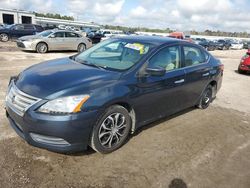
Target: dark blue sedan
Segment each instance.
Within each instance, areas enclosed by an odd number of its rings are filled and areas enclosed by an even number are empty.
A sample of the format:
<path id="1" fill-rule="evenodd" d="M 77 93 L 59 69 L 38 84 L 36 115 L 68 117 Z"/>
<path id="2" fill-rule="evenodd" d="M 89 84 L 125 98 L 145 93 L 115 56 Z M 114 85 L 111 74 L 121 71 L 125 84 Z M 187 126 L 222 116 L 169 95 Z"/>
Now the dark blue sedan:
<path id="1" fill-rule="evenodd" d="M 6 113 L 11 125 L 17 133 L 29 143 L 35 146 L 59 152 L 72 152 L 84 150 L 89 146 L 101 153 L 109 153 L 121 147 L 126 141 L 130 133 L 134 133 L 137 129 L 158 119 L 175 113 L 187 108 L 194 106 L 204 109 L 212 102 L 221 86 L 224 67 L 220 62 L 200 46 L 180 40 L 160 37 L 147 37 L 129 36 L 109 39 L 75 56 L 44 62 L 26 69 L 16 77 L 11 77 L 6 98 Z"/>

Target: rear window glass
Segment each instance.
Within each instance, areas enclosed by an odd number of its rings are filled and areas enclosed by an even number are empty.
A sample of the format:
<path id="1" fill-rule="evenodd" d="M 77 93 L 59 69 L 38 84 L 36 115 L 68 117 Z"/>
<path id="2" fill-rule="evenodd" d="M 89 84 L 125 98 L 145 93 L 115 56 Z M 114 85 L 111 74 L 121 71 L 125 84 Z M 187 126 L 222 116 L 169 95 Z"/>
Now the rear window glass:
<path id="1" fill-rule="evenodd" d="M 205 63 L 207 59 L 206 60 L 206 56 L 204 52 L 203 52 L 198 48 L 190 46 L 191 47 L 187 46 L 186 46 L 184 47 L 185 63 L 186 68 L 187 66 L 191 66 L 203 63 Z"/>
<path id="2" fill-rule="evenodd" d="M 27 30 L 33 30 L 34 29 L 33 25 L 24 25 L 24 29 Z"/>
<path id="3" fill-rule="evenodd" d="M 64 32 L 58 32 L 54 34 L 56 38 L 64 38 Z"/>

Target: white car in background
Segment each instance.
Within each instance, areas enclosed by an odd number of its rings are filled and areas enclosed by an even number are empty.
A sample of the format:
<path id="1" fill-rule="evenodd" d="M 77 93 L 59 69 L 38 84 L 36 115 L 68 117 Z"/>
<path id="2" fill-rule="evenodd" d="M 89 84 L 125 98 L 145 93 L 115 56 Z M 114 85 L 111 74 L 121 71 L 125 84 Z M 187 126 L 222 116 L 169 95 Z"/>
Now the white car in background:
<path id="1" fill-rule="evenodd" d="M 76 51 L 81 52 L 91 47 L 92 43 L 90 39 L 81 35 L 80 34 L 73 31 L 63 30 L 46 30 L 36 35 L 26 36 L 22 37 L 17 40 L 17 45 L 21 50 L 30 51 L 36 51 L 39 53 L 45 53 L 49 51 L 59 51 L 72 50 Z"/>
<path id="2" fill-rule="evenodd" d="M 242 50 L 244 46 L 243 42 L 239 41 L 235 41 L 231 43 L 231 47 L 229 48 L 236 50 Z"/>

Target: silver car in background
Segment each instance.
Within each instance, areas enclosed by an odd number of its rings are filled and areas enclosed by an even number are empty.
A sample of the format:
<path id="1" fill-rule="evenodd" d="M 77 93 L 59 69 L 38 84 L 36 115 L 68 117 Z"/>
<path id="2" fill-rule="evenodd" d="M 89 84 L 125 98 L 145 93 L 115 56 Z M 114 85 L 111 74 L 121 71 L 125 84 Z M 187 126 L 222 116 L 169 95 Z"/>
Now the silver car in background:
<path id="1" fill-rule="evenodd" d="M 36 51 L 39 53 L 45 53 L 49 51 L 56 51 L 71 50 L 75 50 L 79 52 L 81 52 L 92 46 L 92 43 L 90 39 L 81 35 L 80 34 L 73 31 L 61 30 L 47 30 L 35 35 L 25 36 L 18 39 L 17 41 L 17 45 L 20 49 L 30 51 Z"/>

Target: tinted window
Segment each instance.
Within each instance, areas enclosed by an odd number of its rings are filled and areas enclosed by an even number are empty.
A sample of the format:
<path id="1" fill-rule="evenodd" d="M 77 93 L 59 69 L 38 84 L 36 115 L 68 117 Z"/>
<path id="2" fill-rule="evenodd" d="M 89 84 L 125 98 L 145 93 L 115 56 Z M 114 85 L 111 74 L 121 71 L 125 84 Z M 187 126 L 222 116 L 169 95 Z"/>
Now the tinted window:
<path id="1" fill-rule="evenodd" d="M 185 66 L 191 66 L 203 63 L 206 61 L 206 57 L 204 53 L 198 48 L 194 47 L 186 47 L 188 46 L 184 47 L 185 62 Z"/>
<path id="2" fill-rule="evenodd" d="M 64 33 L 66 34 L 66 37 L 71 38 L 75 38 L 79 37 L 79 35 L 75 33 L 69 32 Z"/>
<path id="3" fill-rule="evenodd" d="M 27 30 L 34 30 L 34 29 L 33 25 L 24 25 L 24 29 Z"/>
<path id="4" fill-rule="evenodd" d="M 154 68 L 161 67 L 167 70 L 168 71 L 180 68 L 180 49 L 178 46 L 175 46 L 171 47 L 167 47 L 161 50 L 149 60 L 149 65 L 147 65 L 151 68 Z"/>
<path id="5" fill-rule="evenodd" d="M 24 26 L 22 25 L 16 25 L 15 27 L 14 25 L 14 30 L 24 30 Z"/>
<path id="6" fill-rule="evenodd" d="M 43 27 L 38 25 L 35 25 L 36 30 L 41 31 L 43 31 Z"/>
<path id="7" fill-rule="evenodd" d="M 54 34 L 56 38 L 64 38 L 64 32 L 57 32 Z"/>

